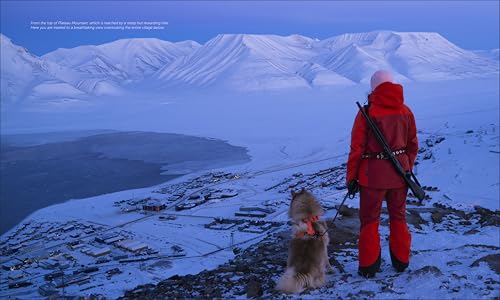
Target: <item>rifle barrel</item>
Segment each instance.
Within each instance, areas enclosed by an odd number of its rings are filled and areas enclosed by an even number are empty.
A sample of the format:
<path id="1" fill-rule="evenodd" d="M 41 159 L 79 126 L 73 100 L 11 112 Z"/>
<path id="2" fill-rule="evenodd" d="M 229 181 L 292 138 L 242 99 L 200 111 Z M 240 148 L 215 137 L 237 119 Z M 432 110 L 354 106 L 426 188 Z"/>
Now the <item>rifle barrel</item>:
<path id="1" fill-rule="evenodd" d="M 414 172 L 406 172 L 399 161 L 394 155 L 383 135 L 379 129 L 371 118 L 360 104 L 359 102 L 356 102 L 357 105 L 370 127 L 373 131 L 380 145 L 390 160 L 392 164 L 396 170 L 403 178 L 405 182 L 419 200 L 423 200 L 425 196 L 425 191 L 421 190 L 420 184 L 413 173 Z M 415 181 L 415 182 L 411 180 L 412 175 Z M 412 174 L 408 177 L 407 174 Z"/>

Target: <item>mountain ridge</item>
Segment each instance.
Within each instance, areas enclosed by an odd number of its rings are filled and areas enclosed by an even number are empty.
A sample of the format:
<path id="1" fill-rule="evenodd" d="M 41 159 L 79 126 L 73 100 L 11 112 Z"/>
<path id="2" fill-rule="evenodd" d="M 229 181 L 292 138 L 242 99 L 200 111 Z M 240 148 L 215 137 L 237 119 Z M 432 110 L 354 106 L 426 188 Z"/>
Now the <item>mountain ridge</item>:
<path id="1" fill-rule="evenodd" d="M 381 30 L 361 33 L 347 33 L 320 40 L 297 34 L 285 36 L 266 34 L 219 34 L 202 45 L 190 40 L 171 42 L 155 38 L 140 38 L 122 39 L 99 45 L 84 45 L 72 48 L 60 48 L 38 57 L 21 46 L 16 45 L 2 33 L 2 104 L 8 104 L 27 101 L 85 100 L 97 96 L 118 96 L 128 92 L 164 90 L 220 88 L 240 91 L 261 90 L 273 90 L 367 84 L 372 73 L 380 68 L 392 71 L 397 81 L 431 81 L 493 76 L 499 74 L 498 49 L 471 51 L 460 48 L 436 32 L 403 32 Z"/>

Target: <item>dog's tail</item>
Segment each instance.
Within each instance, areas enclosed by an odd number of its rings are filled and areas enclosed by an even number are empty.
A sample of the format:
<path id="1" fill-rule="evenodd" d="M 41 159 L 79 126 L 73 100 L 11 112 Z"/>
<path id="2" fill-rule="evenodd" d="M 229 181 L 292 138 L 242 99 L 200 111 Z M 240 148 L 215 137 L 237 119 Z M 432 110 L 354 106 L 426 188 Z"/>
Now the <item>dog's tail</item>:
<path id="1" fill-rule="evenodd" d="M 293 267 L 288 267 L 282 277 L 279 280 L 276 289 L 283 292 L 287 294 L 298 294 L 308 287 L 313 287 L 312 277 L 301 273 L 296 273 Z"/>

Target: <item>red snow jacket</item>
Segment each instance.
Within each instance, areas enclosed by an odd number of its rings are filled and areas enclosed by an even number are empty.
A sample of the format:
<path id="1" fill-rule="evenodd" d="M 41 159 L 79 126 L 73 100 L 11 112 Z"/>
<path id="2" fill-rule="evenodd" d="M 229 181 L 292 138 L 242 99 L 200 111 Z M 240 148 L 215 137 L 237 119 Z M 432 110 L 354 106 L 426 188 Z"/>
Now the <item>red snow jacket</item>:
<path id="1" fill-rule="evenodd" d="M 368 113 L 383 134 L 392 151 L 405 149 L 406 153 L 396 156 L 405 170 L 410 171 L 413 167 L 418 151 L 418 145 L 414 115 L 408 107 L 403 104 L 403 87 L 398 84 L 386 82 L 379 85 L 368 97 L 369 106 Z M 379 144 L 361 112 L 357 113 L 352 130 L 350 151 L 347 164 L 347 173 L 346 180 L 348 184 L 351 180 L 358 179 L 361 186 L 380 189 L 391 189 L 405 187 L 405 182 L 397 172 L 389 160 L 372 158 L 362 158 L 363 154 L 377 154 L 383 152 L 383 148 Z"/>

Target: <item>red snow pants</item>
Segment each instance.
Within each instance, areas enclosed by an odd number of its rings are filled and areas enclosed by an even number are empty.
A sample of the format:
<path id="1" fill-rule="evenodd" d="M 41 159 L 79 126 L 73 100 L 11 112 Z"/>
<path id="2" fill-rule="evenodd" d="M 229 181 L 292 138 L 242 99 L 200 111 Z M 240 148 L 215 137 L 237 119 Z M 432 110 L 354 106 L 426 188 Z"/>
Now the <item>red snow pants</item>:
<path id="1" fill-rule="evenodd" d="M 400 263 L 409 264 L 411 237 L 406 223 L 405 214 L 406 205 L 407 187 L 395 189 L 377 189 L 360 186 L 360 211 L 359 216 L 361 225 L 360 229 L 359 246 L 359 267 L 369 267 L 375 264 L 381 253 L 380 244 L 379 228 L 381 208 L 383 199 L 386 199 L 390 220 L 390 236 L 389 241 L 391 254 L 391 258 L 396 258 Z"/>

